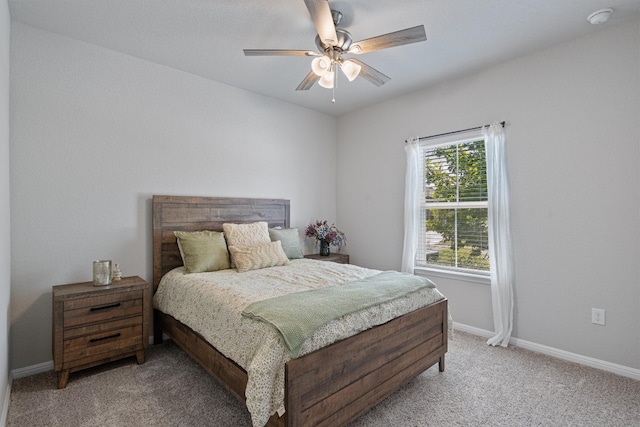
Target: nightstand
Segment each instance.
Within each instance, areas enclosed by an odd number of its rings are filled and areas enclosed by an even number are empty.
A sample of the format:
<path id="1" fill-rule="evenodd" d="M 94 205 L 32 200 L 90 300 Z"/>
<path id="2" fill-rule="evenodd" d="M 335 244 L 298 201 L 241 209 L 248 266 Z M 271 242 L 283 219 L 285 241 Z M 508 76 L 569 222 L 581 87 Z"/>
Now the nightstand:
<path id="1" fill-rule="evenodd" d="M 318 260 L 325 261 L 329 261 L 344 264 L 349 264 L 349 255 L 340 253 L 332 253 L 327 256 L 322 256 L 318 254 L 314 254 L 304 255 L 305 258 Z"/>
<path id="2" fill-rule="evenodd" d="M 126 357 L 135 356 L 139 365 L 145 362 L 145 350 L 148 346 L 151 293 L 151 289 L 148 283 L 139 277 L 126 277 L 107 286 L 94 286 L 92 282 L 87 282 L 53 286 L 52 290 L 53 316 L 53 346 L 54 368 L 58 375 L 58 388 L 66 387 L 70 373 Z"/>

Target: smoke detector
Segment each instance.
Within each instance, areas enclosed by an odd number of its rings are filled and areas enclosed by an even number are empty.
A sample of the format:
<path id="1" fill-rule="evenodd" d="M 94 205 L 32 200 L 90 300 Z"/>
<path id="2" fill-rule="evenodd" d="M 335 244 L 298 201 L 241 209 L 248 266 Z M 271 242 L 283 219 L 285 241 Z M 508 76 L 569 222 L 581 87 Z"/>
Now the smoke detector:
<path id="1" fill-rule="evenodd" d="M 605 8 L 596 11 L 590 14 L 587 18 L 588 21 L 592 24 L 600 24 L 606 22 L 609 18 L 613 11 L 613 9 L 611 8 Z"/>

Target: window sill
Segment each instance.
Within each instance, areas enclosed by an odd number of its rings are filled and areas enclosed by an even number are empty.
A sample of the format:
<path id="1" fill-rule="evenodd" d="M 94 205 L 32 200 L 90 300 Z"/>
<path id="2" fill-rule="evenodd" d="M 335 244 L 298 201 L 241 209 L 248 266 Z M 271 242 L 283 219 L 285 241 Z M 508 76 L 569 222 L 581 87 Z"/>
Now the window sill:
<path id="1" fill-rule="evenodd" d="M 490 286 L 491 282 L 489 274 L 481 274 L 467 273 L 427 267 L 421 266 L 420 267 L 416 266 L 414 269 L 414 274 L 427 277 L 438 277 L 455 280 L 471 282 Z"/>

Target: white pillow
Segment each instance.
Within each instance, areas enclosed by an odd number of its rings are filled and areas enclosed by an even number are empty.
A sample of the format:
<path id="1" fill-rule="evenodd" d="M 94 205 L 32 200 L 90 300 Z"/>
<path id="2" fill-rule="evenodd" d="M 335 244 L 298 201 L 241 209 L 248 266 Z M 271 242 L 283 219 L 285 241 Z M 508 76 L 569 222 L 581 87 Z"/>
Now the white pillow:
<path id="1" fill-rule="evenodd" d="M 223 226 L 224 237 L 228 246 L 251 246 L 266 243 L 270 243 L 271 241 L 268 231 L 268 222 L 253 222 L 255 223 L 243 224 L 224 223 Z M 231 267 L 233 268 L 235 264 L 232 253 L 231 256 Z"/>
<path id="2" fill-rule="evenodd" d="M 280 241 L 250 246 L 230 246 L 228 247 L 236 266 L 238 273 L 264 268 L 285 265 L 289 263 L 289 259 L 283 249 Z"/>

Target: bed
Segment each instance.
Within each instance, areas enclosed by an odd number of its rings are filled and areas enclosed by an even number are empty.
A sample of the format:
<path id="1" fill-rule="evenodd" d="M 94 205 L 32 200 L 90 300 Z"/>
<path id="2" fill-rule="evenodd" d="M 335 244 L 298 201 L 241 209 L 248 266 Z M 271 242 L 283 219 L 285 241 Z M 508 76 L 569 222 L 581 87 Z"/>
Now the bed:
<path id="1" fill-rule="evenodd" d="M 345 425 L 367 411 L 422 372 L 438 362 L 439 371 L 444 371 L 447 346 L 448 324 L 447 300 L 443 298 L 424 307 L 416 309 L 387 322 L 288 361 L 284 365 L 284 413 L 273 413 L 265 426 L 338 426 Z M 163 276 L 183 264 L 174 231 L 222 230 L 223 223 L 249 224 L 258 221 L 268 222 L 269 227 L 289 228 L 290 224 L 290 205 L 289 200 L 177 196 L 153 196 L 153 284 L 155 293 Z M 154 337 L 156 343 L 160 343 L 164 332 L 238 399 L 244 401 L 248 378 L 247 371 L 234 361 L 225 356 L 200 334 L 170 315 L 154 309 Z"/>

